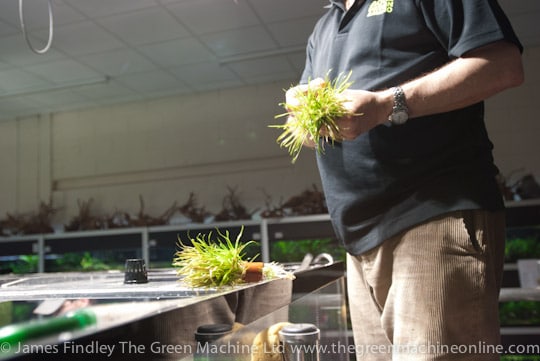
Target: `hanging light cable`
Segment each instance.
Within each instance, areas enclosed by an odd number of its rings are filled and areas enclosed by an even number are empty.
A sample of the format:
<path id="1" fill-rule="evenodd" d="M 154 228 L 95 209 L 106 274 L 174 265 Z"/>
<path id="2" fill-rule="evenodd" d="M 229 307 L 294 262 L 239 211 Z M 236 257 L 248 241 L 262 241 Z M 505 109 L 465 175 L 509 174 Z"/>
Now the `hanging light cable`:
<path id="1" fill-rule="evenodd" d="M 35 48 L 31 43 L 27 33 L 25 24 L 24 19 L 23 0 L 19 0 L 19 18 L 22 32 L 26 42 L 32 51 L 37 54 L 45 54 L 50 48 L 52 43 L 53 37 L 53 19 L 52 0 L 48 0 L 49 28 L 49 34 L 48 41 L 45 47 L 41 49 Z"/>

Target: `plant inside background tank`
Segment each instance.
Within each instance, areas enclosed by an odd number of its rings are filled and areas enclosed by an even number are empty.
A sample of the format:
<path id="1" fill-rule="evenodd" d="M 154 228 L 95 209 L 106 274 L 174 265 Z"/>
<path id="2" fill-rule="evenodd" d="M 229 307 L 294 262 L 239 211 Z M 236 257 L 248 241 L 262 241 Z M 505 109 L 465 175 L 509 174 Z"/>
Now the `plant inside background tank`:
<path id="1" fill-rule="evenodd" d="M 523 237 L 509 238 L 506 243 L 505 248 L 505 262 L 511 263 L 515 262 L 520 259 L 535 259 L 540 258 L 540 237 L 536 236 L 529 236 L 527 237 Z"/>
<path id="2" fill-rule="evenodd" d="M 12 273 L 17 274 L 34 273 L 38 271 L 39 255 L 20 255 L 15 259 L 11 259 L 12 257 L 4 264 L 0 265 L 0 270 L 2 270 L 2 273 Z"/>
<path id="3" fill-rule="evenodd" d="M 270 260 L 282 263 L 301 262 L 304 257 L 308 252 L 315 256 L 322 253 L 328 253 L 333 257 L 335 261 L 345 261 L 346 255 L 345 250 L 339 244 L 339 240 L 332 238 L 326 238 L 322 239 L 292 240 L 282 240 L 270 242 Z"/>
<path id="4" fill-rule="evenodd" d="M 500 321 L 502 326 L 540 326 L 540 302 L 534 301 L 512 301 L 499 304 L 499 313 Z"/>
<path id="5" fill-rule="evenodd" d="M 540 356 L 538 355 L 501 355 L 501 361 L 540 361 Z"/>

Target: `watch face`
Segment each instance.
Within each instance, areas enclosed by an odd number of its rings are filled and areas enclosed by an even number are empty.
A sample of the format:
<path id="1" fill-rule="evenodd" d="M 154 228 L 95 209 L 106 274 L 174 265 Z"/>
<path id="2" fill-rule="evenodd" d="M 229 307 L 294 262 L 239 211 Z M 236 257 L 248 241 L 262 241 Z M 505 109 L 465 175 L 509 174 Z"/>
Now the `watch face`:
<path id="1" fill-rule="evenodd" d="M 408 116 L 407 112 L 403 111 L 397 111 L 391 115 L 391 122 L 394 124 L 403 124 L 408 120 Z"/>

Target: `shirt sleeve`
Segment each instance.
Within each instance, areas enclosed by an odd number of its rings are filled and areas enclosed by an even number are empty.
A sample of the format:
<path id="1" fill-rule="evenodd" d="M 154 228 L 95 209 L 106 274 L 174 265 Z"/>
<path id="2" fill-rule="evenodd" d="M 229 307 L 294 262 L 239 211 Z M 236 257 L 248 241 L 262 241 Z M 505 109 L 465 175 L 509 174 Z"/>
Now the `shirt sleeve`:
<path id="1" fill-rule="evenodd" d="M 300 79 L 300 84 L 306 84 L 313 78 L 312 75 L 311 55 L 313 50 L 313 35 L 314 37 L 313 33 L 308 39 L 308 43 L 306 49 L 306 57 L 304 69 Z"/>
<path id="2" fill-rule="evenodd" d="M 450 57 L 459 57 L 469 51 L 496 41 L 505 40 L 513 42 L 522 52 L 523 48 L 506 15 L 496 0 L 418 0 L 420 10 L 423 14 L 427 26 L 445 49 Z"/>

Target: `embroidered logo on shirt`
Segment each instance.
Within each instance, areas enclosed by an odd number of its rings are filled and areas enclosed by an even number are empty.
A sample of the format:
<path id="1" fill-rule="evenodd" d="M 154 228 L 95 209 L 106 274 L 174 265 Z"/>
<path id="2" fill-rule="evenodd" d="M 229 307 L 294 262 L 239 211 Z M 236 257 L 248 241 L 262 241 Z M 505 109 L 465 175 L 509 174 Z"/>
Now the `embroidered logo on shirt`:
<path id="1" fill-rule="evenodd" d="M 391 13 L 393 10 L 394 0 L 373 0 L 369 6 L 367 16 L 368 17 L 374 16 L 381 15 L 385 13 Z"/>

